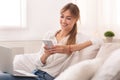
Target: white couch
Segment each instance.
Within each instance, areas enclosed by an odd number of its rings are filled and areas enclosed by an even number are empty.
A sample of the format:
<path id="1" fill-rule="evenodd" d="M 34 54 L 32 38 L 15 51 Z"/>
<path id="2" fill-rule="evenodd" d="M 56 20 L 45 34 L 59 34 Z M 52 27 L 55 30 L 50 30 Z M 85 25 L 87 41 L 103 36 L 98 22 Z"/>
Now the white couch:
<path id="1" fill-rule="evenodd" d="M 101 47 L 97 52 L 97 56 L 93 59 L 88 59 L 80 62 L 70 67 L 58 76 L 55 80 L 119 80 L 120 76 L 119 78 L 120 72 L 119 74 L 120 68 L 120 64 L 119 66 L 120 60 L 120 44 L 114 43 L 106 43 L 101 46 Z M 40 54 L 38 53 L 32 53 L 34 54 L 29 54 L 17 55 L 14 60 L 14 68 L 16 69 L 20 69 L 24 70 L 28 72 L 30 72 L 34 70 L 36 66 L 34 65 L 35 63 L 35 57 L 36 57 Z"/>

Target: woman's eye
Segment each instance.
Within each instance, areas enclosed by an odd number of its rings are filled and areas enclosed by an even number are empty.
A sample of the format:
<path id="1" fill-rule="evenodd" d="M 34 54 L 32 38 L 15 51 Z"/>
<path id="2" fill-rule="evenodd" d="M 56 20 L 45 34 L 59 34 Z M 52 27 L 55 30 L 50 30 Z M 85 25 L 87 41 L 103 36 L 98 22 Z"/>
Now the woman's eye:
<path id="1" fill-rule="evenodd" d="M 71 20 L 71 18 L 66 18 L 69 20 Z"/>
<path id="2" fill-rule="evenodd" d="M 60 16 L 60 18 L 64 18 L 64 16 Z"/>

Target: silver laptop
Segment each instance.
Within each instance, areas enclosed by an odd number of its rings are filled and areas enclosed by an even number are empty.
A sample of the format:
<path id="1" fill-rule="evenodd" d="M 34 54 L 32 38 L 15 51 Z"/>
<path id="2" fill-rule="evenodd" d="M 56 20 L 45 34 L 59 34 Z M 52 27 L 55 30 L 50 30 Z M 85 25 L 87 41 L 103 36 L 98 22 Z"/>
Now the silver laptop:
<path id="1" fill-rule="evenodd" d="M 12 54 L 12 50 L 9 48 L 4 47 L 0 46 L 0 72 L 3 72 L 11 74 L 15 76 L 26 76 L 33 77 L 37 77 L 37 76 L 31 73 L 25 72 L 27 71 L 19 70 L 14 70 L 13 64 L 14 56 L 16 55 Z"/>

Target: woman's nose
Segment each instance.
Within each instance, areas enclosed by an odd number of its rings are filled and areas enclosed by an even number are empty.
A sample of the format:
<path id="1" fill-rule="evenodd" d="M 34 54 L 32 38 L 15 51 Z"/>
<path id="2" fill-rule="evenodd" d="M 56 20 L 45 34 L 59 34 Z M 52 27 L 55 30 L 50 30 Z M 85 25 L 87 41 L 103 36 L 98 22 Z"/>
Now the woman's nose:
<path id="1" fill-rule="evenodd" d="M 66 21 L 66 19 L 64 17 L 62 21 L 64 24 Z"/>

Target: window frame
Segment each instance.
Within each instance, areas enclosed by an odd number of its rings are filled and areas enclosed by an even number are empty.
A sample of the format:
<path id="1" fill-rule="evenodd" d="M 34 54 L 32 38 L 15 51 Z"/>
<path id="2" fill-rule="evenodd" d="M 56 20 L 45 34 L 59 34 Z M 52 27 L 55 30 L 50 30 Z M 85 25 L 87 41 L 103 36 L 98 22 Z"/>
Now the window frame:
<path id="1" fill-rule="evenodd" d="M 27 0 L 20 0 L 20 8 L 19 6 L 20 10 L 19 8 L 20 13 L 19 14 L 21 15 L 17 16 L 21 18 L 19 20 L 20 22 L 18 23 L 21 23 L 16 26 L 14 25 L 15 26 L 10 25 L 6 25 L 2 24 L 4 25 L 0 24 L 0 29 L 23 29 L 27 27 L 27 15 L 26 17 L 27 13 Z"/>

